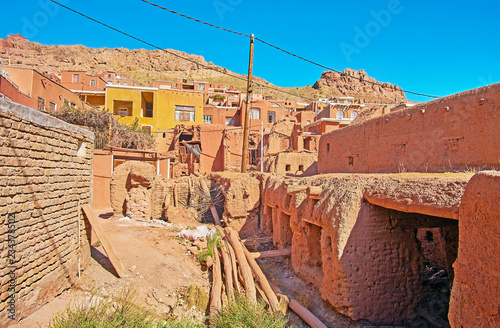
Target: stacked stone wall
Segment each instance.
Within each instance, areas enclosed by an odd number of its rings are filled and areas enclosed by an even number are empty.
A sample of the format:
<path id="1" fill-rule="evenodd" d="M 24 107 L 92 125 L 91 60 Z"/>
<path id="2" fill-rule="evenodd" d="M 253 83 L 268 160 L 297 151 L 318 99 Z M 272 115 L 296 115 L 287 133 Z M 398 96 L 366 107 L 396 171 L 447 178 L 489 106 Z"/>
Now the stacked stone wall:
<path id="1" fill-rule="evenodd" d="M 75 282 L 78 274 L 78 266 L 85 268 L 91 258 L 87 235 L 88 227 L 78 205 L 90 204 L 92 185 L 92 159 L 94 135 L 88 131 L 66 123 L 43 113 L 14 103 L 0 100 L 0 283 L 0 326 L 6 326 L 30 314 Z"/>

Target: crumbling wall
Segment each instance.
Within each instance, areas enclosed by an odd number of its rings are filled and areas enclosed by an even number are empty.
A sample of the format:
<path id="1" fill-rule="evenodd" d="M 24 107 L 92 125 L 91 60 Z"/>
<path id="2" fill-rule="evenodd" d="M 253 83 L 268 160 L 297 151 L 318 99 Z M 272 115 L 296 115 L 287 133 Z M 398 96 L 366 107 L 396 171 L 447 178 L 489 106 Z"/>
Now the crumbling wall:
<path id="1" fill-rule="evenodd" d="M 87 225 L 78 206 L 91 203 L 92 181 L 92 157 L 94 137 L 93 133 L 66 123 L 38 111 L 0 99 L 0 237 L 0 326 L 7 326 L 32 313 L 64 290 L 70 287 L 76 280 L 79 262 L 84 269 L 90 260 L 90 249 L 86 232 Z"/>
<path id="2" fill-rule="evenodd" d="M 219 187 L 224 196 L 225 201 L 222 219 L 224 223 L 236 230 L 239 234 L 241 238 L 246 238 L 254 235 L 258 230 L 258 224 L 259 218 L 258 214 L 260 206 L 260 184 L 259 180 L 247 174 L 224 172 L 219 173 L 213 173 L 209 176 Z"/>
<path id="3" fill-rule="evenodd" d="M 111 182 L 111 205 L 116 217 L 127 216 L 133 219 L 142 220 L 148 220 L 152 218 L 158 218 L 162 216 L 162 211 L 165 205 L 166 197 L 171 183 L 158 175 L 154 166 L 148 163 L 136 161 L 128 161 L 116 167 L 112 175 Z"/>
<path id="4" fill-rule="evenodd" d="M 396 111 L 361 123 L 352 125 L 323 135 L 320 140 L 318 167 L 320 173 L 345 172 L 366 173 L 383 172 L 444 172 L 458 170 L 467 170 L 471 168 L 500 168 L 500 154 L 497 149 L 500 142 L 500 122 L 498 109 L 500 105 L 500 83 L 491 85 L 417 105 L 408 109 Z"/>
<path id="5" fill-rule="evenodd" d="M 269 159 L 266 166 L 268 167 L 268 172 L 283 175 L 296 175 L 309 176 L 317 174 L 317 154 L 315 153 L 303 152 L 299 153 L 291 152 L 282 152 L 275 156 L 270 158 Z"/>
<path id="6" fill-rule="evenodd" d="M 424 206 L 443 207 L 457 206 L 470 176 L 466 174 L 439 180 L 435 177 L 395 176 L 382 176 L 322 175 L 308 178 L 292 179 L 263 173 L 260 177 L 262 181 L 261 231 L 272 234 L 274 244 L 279 248 L 292 248 L 292 265 L 297 275 L 317 288 L 324 299 L 340 312 L 356 320 L 365 319 L 376 324 L 399 324 L 415 320 L 422 296 L 423 258 L 414 228 L 408 229 L 392 224 L 390 216 L 390 210 L 370 204 L 364 200 L 365 195 L 381 194 Z"/>
<path id="7" fill-rule="evenodd" d="M 454 265 L 455 277 L 451 295 L 449 318 L 451 327 L 464 327 L 468 326 L 481 327 L 496 327 L 500 321 L 500 263 L 498 257 L 498 251 L 500 247 L 500 173 L 496 171 L 485 171 L 475 175 L 467 186 L 459 209 L 459 228 L 460 236 L 459 241 L 458 258 Z"/>

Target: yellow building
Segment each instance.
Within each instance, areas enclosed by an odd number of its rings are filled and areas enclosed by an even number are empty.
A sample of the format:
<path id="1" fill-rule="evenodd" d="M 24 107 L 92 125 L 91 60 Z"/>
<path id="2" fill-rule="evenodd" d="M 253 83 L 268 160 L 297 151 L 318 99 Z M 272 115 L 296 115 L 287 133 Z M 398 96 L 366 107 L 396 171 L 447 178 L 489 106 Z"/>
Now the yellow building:
<path id="1" fill-rule="evenodd" d="M 146 131 L 154 133 L 160 133 L 172 128 L 179 124 L 196 125 L 203 123 L 203 110 L 204 96 L 202 92 L 159 88 L 155 87 L 146 87 L 124 86 L 108 85 L 106 88 L 106 94 L 105 107 L 108 111 L 113 112 L 120 122 L 128 124 L 133 123 L 137 117 L 139 126 Z"/>

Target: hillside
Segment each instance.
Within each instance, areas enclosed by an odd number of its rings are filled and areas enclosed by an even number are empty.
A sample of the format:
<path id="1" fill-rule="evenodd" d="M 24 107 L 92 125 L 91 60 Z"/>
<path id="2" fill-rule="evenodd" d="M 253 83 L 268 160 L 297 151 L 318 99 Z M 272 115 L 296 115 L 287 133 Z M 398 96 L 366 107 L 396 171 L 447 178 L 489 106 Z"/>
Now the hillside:
<path id="1" fill-rule="evenodd" d="M 62 46 L 49 46 L 29 41 L 20 35 L 8 35 L 5 39 L 0 39 L 0 56 L 4 61 L 4 65 L 9 64 L 13 66 L 34 68 L 43 73 L 53 73 L 57 75 L 66 70 L 83 70 L 93 74 L 109 71 L 115 71 L 129 76 L 135 80 L 137 85 L 150 86 L 154 80 L 174 80 L 178 78 L 183 78 L 235 85 L 240 90 L 245 91 L 247 82 L 219 73 L 225 72 L 245 78 L 247 77 L 230 71 L 225 68 L 206 61 L 204 57 L 185 53 L 177 50 L 167 49 L 169 51 L 215 69 L 215 71 L 187 61 L 161 50 L 157 50 L 114 48 L 88 48 L 80 45 Z M 359 81 L 360 76 L 363 80 L 376 81 L 367 76 L 365 72 L 346 69 L 342 74 L 334 72 L 324 72 L 319 80 L 311 86 L 288 88 L 277 87 L 297 95 L 315 99 L 336 96 L 350 96 L 369 102 L 383 102 L 406 101 L 405 95 L 399 87 L 386 83 L 387 88 Z M 300 98 L 287 95 L 263 88 L 263 94 L 286 100 L 300 100 Z M 254 77 L 255 81 L 272 86 L 272 84 L 258 77 Z M 358 77 L 356 78 L 348 77 L 347 75 Z"/>

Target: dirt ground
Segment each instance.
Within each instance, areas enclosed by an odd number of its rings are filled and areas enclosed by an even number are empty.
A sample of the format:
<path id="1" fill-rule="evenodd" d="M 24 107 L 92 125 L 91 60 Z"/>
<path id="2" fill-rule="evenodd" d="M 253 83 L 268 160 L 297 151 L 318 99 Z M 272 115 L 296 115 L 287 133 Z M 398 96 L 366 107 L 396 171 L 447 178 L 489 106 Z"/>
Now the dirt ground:
<path id="1" fill-rule="evenodd" d="M 120 294 L 124 287 L 131 286 L 136 292 L 139 301 L 149 307 L 162 318 L 191 315 L 203 319 L 203 314 L 193 308 L 189 309 L 183 304 L 186 300 L 180 296 L 188 284 L 198 284 L 208 293 L 210 286 L 209 273 L 200 264 L 195 254 L 204 244 L 199 242 L 194 246 L 192 242 L 181 239 L 177 235 L 182 229 L 193 228 L 201 224 L 195 221 L 190 222 L 185 219 L 174 224 L 161 221 L 144 222 L 123 218 L 110 218 L 112 211 L 101 211 L 99 221 L 127 273 L 126 278 L 118 278 L 100 243 L 93 240 L 91 264 L 82 274 L 76 285 L 30 316 L 10 327 L 17 328 L 45 327 L 56 313 L 64 311 L 68 305 L 83 302 L 89 299 L 92 293 L 103 297 Z M 295 277 L 288 258 L 260 259 L 259 263 L 270 280 L 287 293 L 306 306 L 330 327 L 362 327 L 360 323 L 355 323 L 331 310 L 321 299 L 318 293 Z M 291 327 L 309 327 L 301 319 L 289 310 Z M 273 249 L 272 243 L 259 245 L 258 250 Z"/>

